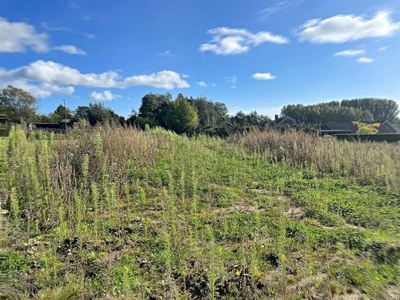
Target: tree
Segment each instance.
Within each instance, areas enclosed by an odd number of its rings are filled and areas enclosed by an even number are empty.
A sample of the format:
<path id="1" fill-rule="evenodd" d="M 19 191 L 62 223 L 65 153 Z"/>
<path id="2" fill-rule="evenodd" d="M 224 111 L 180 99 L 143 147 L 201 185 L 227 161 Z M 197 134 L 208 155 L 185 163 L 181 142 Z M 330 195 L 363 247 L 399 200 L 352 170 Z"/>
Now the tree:
<path id="1" fill-rule="evenodd" d="M 49 115 L 50 119 L 54 122 L 62 122 L 65 118 L 68 119 L 72 119 L 72 114 L 71 110 L 63 105 L 59 105 L 54 112 Z"/>
<path id="2" fill-rule="evenodd" d="M 188 99 L 189 103 L 194 106 L 197 110 L 199 119 L 199 128 L 201 132 L 205 132 L 209 129 L 214 129 L 221 126 L 228 118 L 228 114 L 227 116 L 228 111 L 224 103 L 215 102 L 208 100 L 203 97 L 198 98 L 192 98 Z"/>
<path id="3" fill-rule="evenodd" d="M 36 98 L 26 91 L 22 89 L 14 87 L 15 86 L 8 85 L 7 88 L 3 89 L 0 94 L 0 104 L 3 108 L 7 116 L 9 122 L 13 122 L 18 123 L 22 121 L 34 121 L 38 115 L 36 114 L 38 105 Z"/>
<path id="4" fill-rule="evenodd" d="M 381 122 L 388 120 L 393 123 L 398 117 L 399 113 L 399 107 L 397 103 L 393 100 L 372 98 L 361 98 L 363 99 L 343 100 L 341 103 L 342 106 L 358 108 L 362 110 L 371 112 L 374 118 L 374 121 Z"/>
<path id="5" fill-rule="evenodd" d="M 80 106 L 76 109 L 75 114 L 75 119 L 77 120 L 81 119 L 85 119 L 93 126 L 99 123 L 102 124 L 121 124 L 121 125 L 125 122 L 124 118 L 118 115 L 111 109 L 106 107 L 101 103 L 90 103 L 89 106 Z"/>
<path id="6" fill-rule="evenodd" d="M 165 121 L 167 128 L 172 130 L 178 133 L 189 133 L 196 129 L 199 123 L 198 113 L 196 108 L 190 104 L 188 100 L 181 94 L 179 94 L 176 100 L 171 103 L 168 108 L 166 116 Z"/>
<path id="7" fill-rule="evenodd" d="M 170 103 L 172 98 L 170 94 L 164 94 L 166 95 L 158 94 L 154 94 L 150 93 L 145 95 L 142 99 L 142 103 L 140 109 L 139 107 L 138 122 L 143 128 L 146 123 L 152 127 L 157 126 L 166 127 L 165 120 L 167 113 L 168 107 Z"/>

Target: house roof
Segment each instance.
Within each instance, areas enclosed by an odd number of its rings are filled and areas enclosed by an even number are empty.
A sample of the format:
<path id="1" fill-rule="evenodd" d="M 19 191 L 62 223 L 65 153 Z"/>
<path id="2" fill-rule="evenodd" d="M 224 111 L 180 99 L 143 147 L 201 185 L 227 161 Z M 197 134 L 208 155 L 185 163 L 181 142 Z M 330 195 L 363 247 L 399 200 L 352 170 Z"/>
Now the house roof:
<path id="1" fill-rule="evenodd" d="M 321 131 L 330 132 L 357 132 L 357 126 L 352 123 L 353 122 L 330 122 L 323 124 L 321 127 Z"/>
<path id="2" fill-rule="evenodd" d="M 396 133 L 398 132 L 397 128 L 392 125 L 389 121 L 384 121 L 379 127 L 378 132 L 381 133 Z"/>
<path id="3" fill-rule="evenodd" d="M 294 118 L 288 116 L 284 116 L 284 117 L 279 118 L 272 122 L 276 125 L 281 125 L 288 124 L 292 126 L 296 125 L 297 122 L 296 121 Z"/>

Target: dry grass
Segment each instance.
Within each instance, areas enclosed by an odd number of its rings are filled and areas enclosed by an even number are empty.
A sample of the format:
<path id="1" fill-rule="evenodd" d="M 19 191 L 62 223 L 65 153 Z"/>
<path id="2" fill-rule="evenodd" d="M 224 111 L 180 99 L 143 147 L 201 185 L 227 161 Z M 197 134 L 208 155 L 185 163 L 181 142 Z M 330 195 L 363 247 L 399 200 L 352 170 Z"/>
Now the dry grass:
<path id="1" fill-rule="evenodd" d="M 400 189 L 400 169 L 397 164 L 400 160 L 400 144 L 361 142 L 338 141 L 333 138 L 324 138 L 314 134 L 308 134 L 301 132 L 295 132 L 263 131 L 255 130 L 242 136 L 236 136 L 230 140 L 243 146 L 246 150 L 252 153 L 262 153 L 270 162 L 282 162 L 292 167 L 297 167 L 309 169 L 322 173 L 336 174 L 347 178 L 351 178 L 362 184 L 374 184 L 396 190 Z"/>

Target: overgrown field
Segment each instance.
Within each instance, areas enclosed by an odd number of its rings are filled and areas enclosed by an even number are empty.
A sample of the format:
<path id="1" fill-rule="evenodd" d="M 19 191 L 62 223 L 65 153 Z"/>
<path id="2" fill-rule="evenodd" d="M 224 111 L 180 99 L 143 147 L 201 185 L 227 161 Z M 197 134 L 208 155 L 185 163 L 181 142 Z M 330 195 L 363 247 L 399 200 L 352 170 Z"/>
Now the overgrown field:
<path id="1" fill-rule="evenodd" d="M 74 131 L 62 136 L 43 135 L 28 137 L 22 129 L 14 128 L 7 139 L 1 139 L 1 168 L 3 198 L 7 200 L 1 213 L 0 294 L 6 299 L 400 299 L 400 145 L 340 142 L 298 133 L 254 132 L 225 140 L 206 137 L 188 138 L 158 129 L 143 132 L 132 129 L 114 128 Z"/>

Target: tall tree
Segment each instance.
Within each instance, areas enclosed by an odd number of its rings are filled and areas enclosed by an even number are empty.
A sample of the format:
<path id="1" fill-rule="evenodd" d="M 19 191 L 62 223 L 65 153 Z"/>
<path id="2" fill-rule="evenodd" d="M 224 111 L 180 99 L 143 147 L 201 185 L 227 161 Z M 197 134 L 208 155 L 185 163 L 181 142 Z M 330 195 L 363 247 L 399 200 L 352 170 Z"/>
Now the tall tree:
<path id="1" fill-rule="evenodd" d="M 210 101 L 204 97 L 198 98 L 192 98 L 188 99 L 189 103 L 194 106 L 195 106 L 198 112 L 199 122 L 199 126 L 202 132 L 211 128 L 215 128 L 221 126 L 228 118 L 228 111 L 224 103 Z"/>
<path id="2" fill-rule="evenodd" d="M 387 120 L 394 122 L 398 117 L 400 111 L 397 102 L 393 100 L 372 98 L 361 98 L 363 99 L 343 100 L 341 103 L 342 106 L 358 108 L 364 111 L 370 111 L 374 117 L 374 121 L 383 122 Z"/>
<path id="3" fill-rule="evenodd" d="M 118 115 L 111 109 L 106 107 L 101 103 L 90 103 L 89 106 L 80 106 L 76 109 L 75 114 L 75 119 L 77 120 L 82 119 L 86 119 L 92 126 L 98 124 L 122 124 L 125 122 L 124 118 Z"/>
<path id="4" fill-rule="evenodd" d="M 63 105 L 59 105 L 55 110 L 54 112 L 49 115 L 50 119 L 54 122 L 61 122 L 65 119 L 72 119 L 72 114 L 71 110 Z"/>
<path id="5" fill-rule="evenodd" d="M 139 109 L 138 122 L 141 123 L 149 124 L 151 127 L 156 126 L 166 127 L 165 120 L 167 113 L 168 107 L 170 103 L 172 98 L 170 94 L 154 94 L 150 93 L 145 95 L 142 99 L 142 103 Z"/>
<path id="6" fill-rule="evenodd" d="M 181 94 L 179 94 L 176 100 L 169 105 L 165 120 L 166 126 L 170 129 L 178 133 L 189 133 L 196 129 L 199 123 L 198 113 L 196 107 L 190 104 L 188 100 Z"/>
<path id="7" fill-rule="evenodd" d="M 0 96 L 0 104 L 7 115 L 8 121 L 18 123 L 22 120 L 23 121 L 34 121 L 38 115 L 36 114 L 38 105 L 36 98 L 26 91 L 22 89 L 16 87 L 9 85 L 1 91 Z"/>

